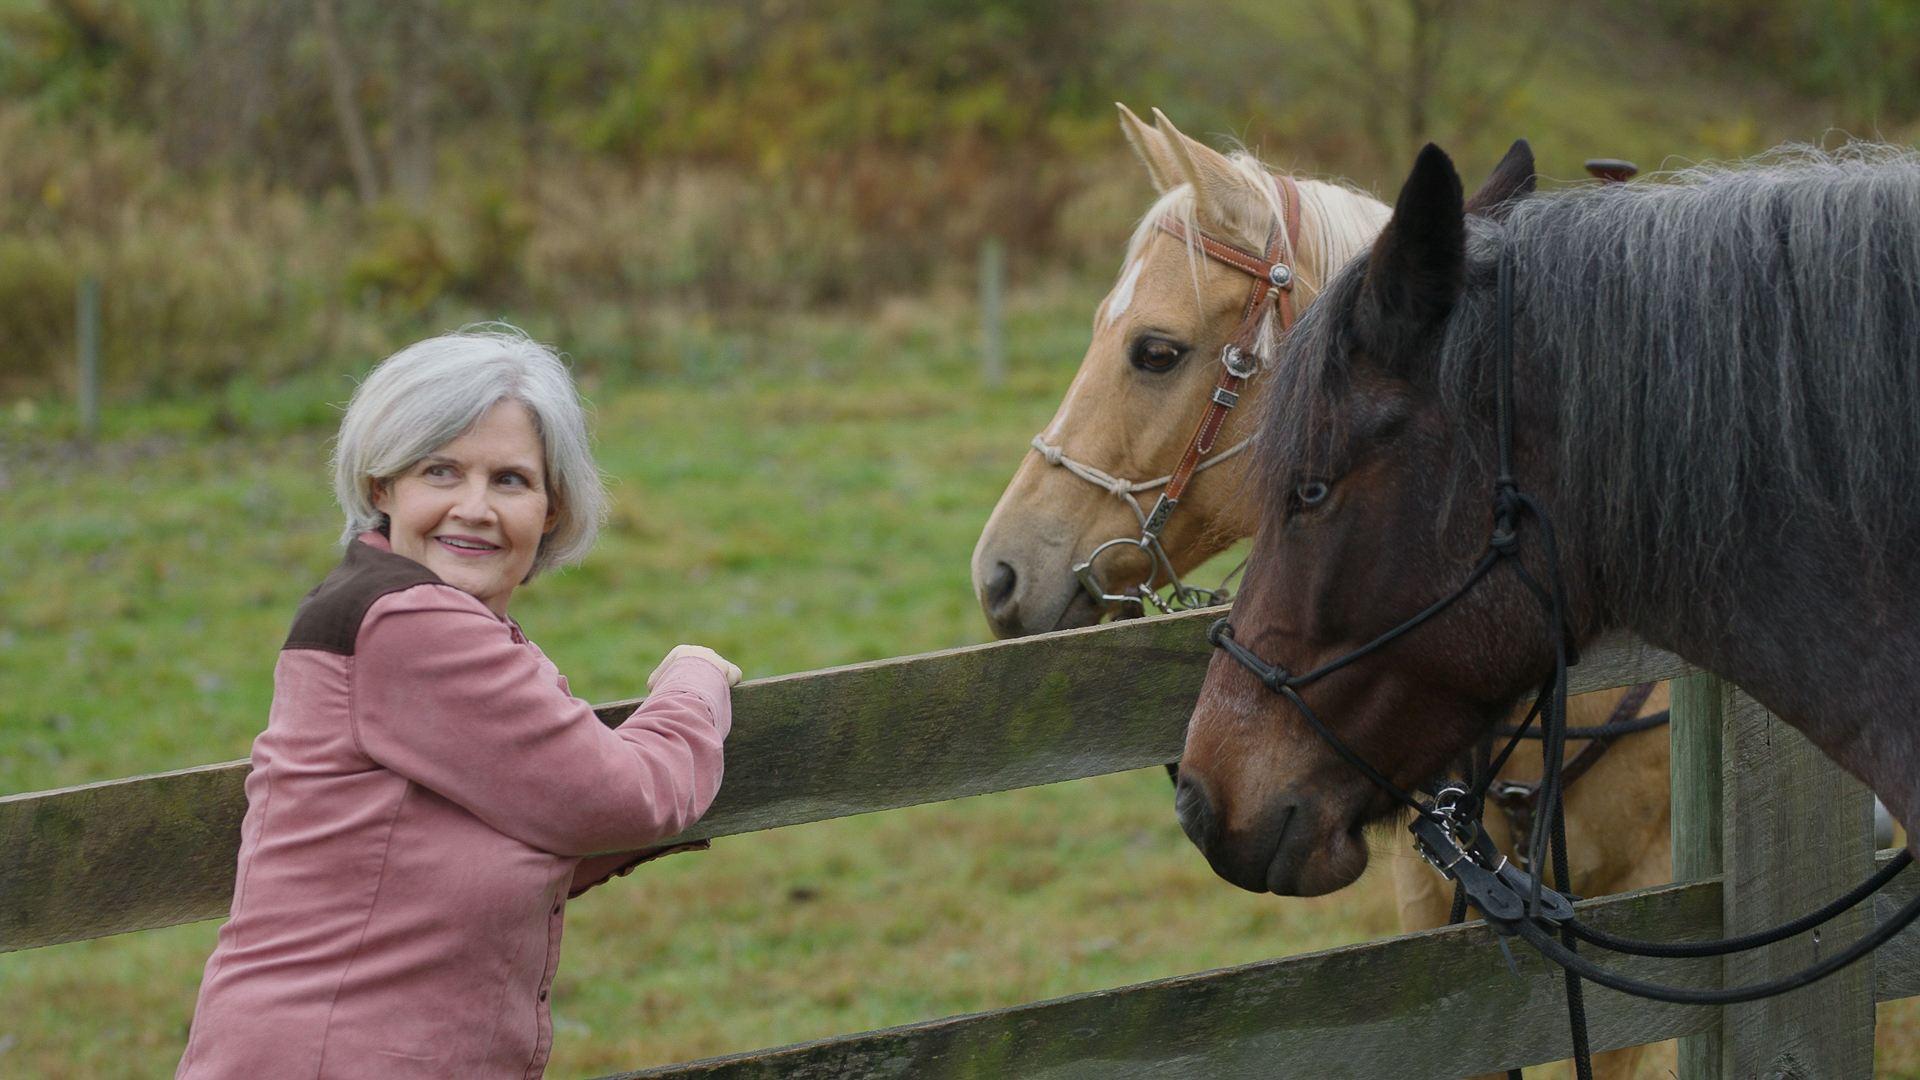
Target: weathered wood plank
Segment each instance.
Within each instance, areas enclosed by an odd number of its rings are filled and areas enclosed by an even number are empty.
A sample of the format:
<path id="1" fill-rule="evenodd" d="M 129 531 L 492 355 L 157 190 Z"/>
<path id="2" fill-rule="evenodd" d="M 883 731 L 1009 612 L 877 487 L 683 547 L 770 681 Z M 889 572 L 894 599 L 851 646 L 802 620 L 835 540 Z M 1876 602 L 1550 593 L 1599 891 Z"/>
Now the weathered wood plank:
<path id="1" fill-rule="evenodd" d="M 1022 1077 L 1028 1080 L 1106 1080 L 1127 1077 L 1456 1077 L 1565 1058 L 1571 1050 L 1559 973 L 1519 942 L 1513 948 L 1522 974 L 1510 974 L 1490 932 L 1477 922 L 1322 952 L 772 1050 L 624 1074 L 627 1080 L 762 1080 L 865 1080 Z M 1719 932 L 1719 884 L 1707 881 L 1585 902 L 1582 916 L 1603 929 L 1656 937 L 1708 936 Z M 1606 1049 L 1669 1038 L 1713 1026 L 1714 1010 L 1644 1002 L 1590 986 L 1586 1003 L 1595 1048 Z M 1687 985 L 1685 961 L 1637 961 L 1614 965 L 1637 975 Z"/>
<path id="2" fill-rule="evenodd" d="M 1202 631 L 1218 609 L 753 681 L 736 688 L 725 786 L 708 816 L 679 839 L 709 838 L 1150 766 L 1176 758 L 1209 653 Z M 221 916 L 228 910 L 247 763 L 232 763 L 0 799 L 0 952 Z M 1628 641 L 1590 649 L 1573 677 L 1577 693 L 1682 673 L 1686 665 L 1670 655 Z M 601 718 L 615 724 L 635 707 L 636 699 L 599 706 Z"/>
<path id="3" fill-rule="evenodd" d="M 1722 874 L 1722 725 L 1733 688 L 1715 675 L 1701 674 L 1674 681 L 1671 693 L 1671 827 L 1674 880 L 1678 882 L 1717 879 Z M 1678 1049 L 1678 1080 L 1720 1080 L 1722 1060 L 1720 1029 L 1717 1022 L 1711 1030 L 1680 1039 Z M 1716 980 L 1721 977 L 1718 960 L 1702 960 L 1703 968 Z"/>
<path id="4" fill-rule="evenodd" d="M 1563 1058 L 1569 1053 L 1559 979 L 1523 946 L 1515 946 L 1524 972 L 1517 980 L 1505 972 L 1482 924 L 1473 923 L 1321 952 L 1015 1007 L 621 1075 L 619 1080 L 825 1080 L 1023 1076 L 1065 1080 L 1141 1076 L 1451 1076 L 1489 1072 Z M 1652 938 L 1702 938 L 1720 933 L 1721 882 L 1711 879 L 1585 902 L 1579 906 L 1584 920 L 1614 932 Z M 1589 985 L 1587 1008 L 1596 1050 L 1720 1030 L 1719 1010 L 1642 1002 Z M 1885 944 L 1874 957 L 1877 1001 L 1920 994 L 1920 924 Z M 1718 965 L 1697 960 L 1636 967 L 1603 953 L 1598 960 L 1614 969 L 1685 985 L 1711 985 Z M 1920 870 L 1898 876 L 1874 901 L 1874 919 L 1884 919 L 1920 892 Z M 1893 855 L 1878 852 L 1876 868 Z"/>
<path id="5" fill-rule="evenodd" d="M 1863 785 L 1838 769 L 1803 736 L 1738 690 L 1725 710 L 1723 732 L 1724 922 L 1730 935 L 1766 928 L 1812 910 L 1855 885 L 1873 870 L 1872 799 Z M 1779 997 L 1727 1007 L 1721 1025 L 1721 1076 L 1858 1077 L 1873 1074 L 1875 958 L 1870 957 L 1819 983 Z M 1796 972 L 1869 929 L 1872 907 L 1863 904 L 1817 931 L 1766 949 L 1727 957 L 1723 966 L 1728 985 L 1743 985 Z"/>
<path id="6" fill-rule="evenodd" d="M 1877 951 L 1873 958 L 1874 992 L 1876 1002 L 1920 995 L 1920 922 L 1910 926 Z M 1876 896 L 1872 904 L 1874 921 L 1878 923 L 1893 916 L 1900 908 L 1920 894 L 1920 870 L 1909 869 L 1898 876 Z M 1899 849 L 1885 849 L 1876 854 L 1875 869 L 1884 865 Z M 1830 943 L 1845 939 L 1829 938 Z"/>

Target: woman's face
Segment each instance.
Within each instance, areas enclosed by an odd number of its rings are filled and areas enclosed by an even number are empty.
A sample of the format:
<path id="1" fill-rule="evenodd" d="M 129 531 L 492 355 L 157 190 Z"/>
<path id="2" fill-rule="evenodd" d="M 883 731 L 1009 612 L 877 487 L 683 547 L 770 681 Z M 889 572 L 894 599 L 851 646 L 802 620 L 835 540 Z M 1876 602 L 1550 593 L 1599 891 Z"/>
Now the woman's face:
<path id="1" fill-rule="evenodd" d="M 469 430 L 435 450 L 395 480 L 375 484 L 373 504 L 391 519 L 390 536 L 393 552 L 425 565 L 445 582 L 475 596 L 497 614 L 504 616 L 511 593 L 529 572 L 541 539 L 556 520 L 546 488 L 543 446 L 530 415 L 521 403 L 507 398 L 492 406 Z"/>

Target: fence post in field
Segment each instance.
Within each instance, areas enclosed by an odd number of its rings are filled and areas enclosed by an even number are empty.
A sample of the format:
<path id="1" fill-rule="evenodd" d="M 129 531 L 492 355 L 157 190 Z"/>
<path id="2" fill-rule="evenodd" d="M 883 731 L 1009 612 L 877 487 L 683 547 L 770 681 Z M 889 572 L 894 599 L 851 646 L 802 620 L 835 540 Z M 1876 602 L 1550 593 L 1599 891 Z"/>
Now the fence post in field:
<path id="1" fill-rule="evenodd" d="M 1675 883 L 1719 877 L 1723 871 L 1722 774 L 1722 719 L 1731 687 L 1716 676 L 1702 673 L 1672 682 L 1670 740 L 1672 867 Z M 1678 1073 L 1681 1080 L 1721 1080 L 1721 1036 L 1718 1030 L 1678 1039 Z"/>
<path id="2" fill-rule="evenodd" d="M 1731 696 L 1723 725 L 1724 923 L 1727 934 L 1744 934 L 1809 912 L 1851 889 L 1874 870 L 1872 797 L 1861 783 L 1839 769 L 1799 733 L 1738 690 Z M 1724 1075 L 1870 1076 L 1874 1072 L 1875 960 L 1871 956 L 1820 982 L 1789 994 L 1726 1008 L 1722 1022 Z M 1815 931 L 1770 947 L 1725 959 L 1727 983 L 1740 985 L 1793 973 L 1852 942 L 1872 926 L 1873 906 L 1864 904 Z"/>
<path id="3" fill-rule="evenodd" d="M 83 275 L 78 285 L 76 300 L 76 334 L 78 371 L 77 400 L 80 436 L 90 442 L 97 436 L 99 416 L 99 281 L 92 273 Z"/>
<path id="4" fill-rule="evenodd" d="M 980 317 L 980 357 L 982 381 L 988 388 L 997 388 L 1005 382 L 1006 363 L 1003 327 L 1004 247 L 999 237 L 989 236 L 982 241 L 979 254 L 978 280 Z"/>

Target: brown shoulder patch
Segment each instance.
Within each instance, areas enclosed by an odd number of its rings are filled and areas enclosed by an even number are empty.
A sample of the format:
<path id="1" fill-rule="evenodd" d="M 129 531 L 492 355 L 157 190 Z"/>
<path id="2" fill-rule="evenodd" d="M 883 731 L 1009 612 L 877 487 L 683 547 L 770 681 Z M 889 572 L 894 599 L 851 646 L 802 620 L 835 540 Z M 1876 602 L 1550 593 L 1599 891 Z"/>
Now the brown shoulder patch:
<path id="1" fill-rule="evenodd" d="M 423 583 L 441 583 L 436 574 L 414 561 L 355 540 L 348 543 L 344 560 L 304 599 L 298 609 L 283 650 L 311 649 L 352 656 L 360 627 L 367 611 L 379 597 Z"/>

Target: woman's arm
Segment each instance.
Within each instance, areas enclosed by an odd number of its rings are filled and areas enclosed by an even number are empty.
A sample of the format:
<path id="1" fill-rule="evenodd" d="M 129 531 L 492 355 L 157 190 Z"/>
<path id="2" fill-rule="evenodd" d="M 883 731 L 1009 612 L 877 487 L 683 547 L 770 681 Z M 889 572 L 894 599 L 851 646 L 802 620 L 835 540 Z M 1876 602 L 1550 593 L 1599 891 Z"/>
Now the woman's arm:
<path id="1" fill-rule="evenodd" d="M 641 847 L 685 830 L 704 813 L 718 790 L 722 772 L 722 745 L 730 724 L 730 699 L 722 672 L 695 659 L 672 664 L 646 702 L 618 730 L 605 728 L 585 701 L 569 696 L 545 674 L 535 651 L 513 641 L 511 629 L 473 598 L 447 585 L 422 585 L 383 597 L 368 610 L 356 642 L 351 713 L 356 743 L 370 759 L 461 805 L 504 834 L 555 854 L 573 856 Z"/>

